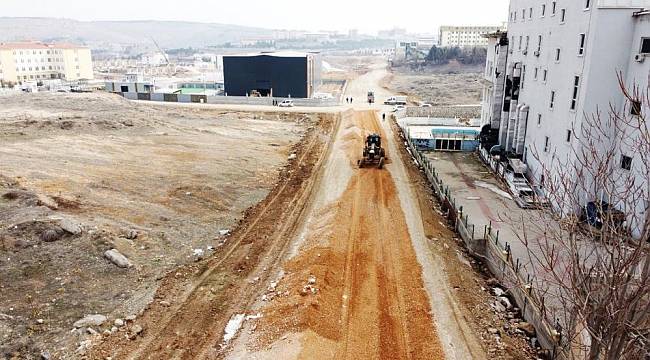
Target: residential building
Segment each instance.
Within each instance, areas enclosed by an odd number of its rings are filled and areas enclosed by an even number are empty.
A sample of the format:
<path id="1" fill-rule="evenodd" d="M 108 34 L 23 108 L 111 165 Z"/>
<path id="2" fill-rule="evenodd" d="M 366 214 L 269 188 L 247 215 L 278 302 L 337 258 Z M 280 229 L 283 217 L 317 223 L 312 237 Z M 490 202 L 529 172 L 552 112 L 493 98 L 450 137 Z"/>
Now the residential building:
<path id="1" fill-rule="evenodd" d="M 0 43 L 0 78 L 1 82 L 18 83 L 29 81 L 39 81 L 55 79 L 60 79 L 68 81 L 74 81 L 84 79 L 94 79 L 91 52 L 89 48 L 68 44 L 48 44 L 40 42 L 20 42 L 16 43 Z"/>
<path id="2" fill-rule="evenodd" d="M 503 30 L 501 26 L 443 26 L 439 28 L 438 45 L 444 47 L 484 47 L 488 45 L 488 42 L 484 35 Z"/>
<path id="3" fill-rule="evenodd" d="M 635 84 L 642 89 L 648 89 L 648 77 L 650 73 L 650 61 L 645 58 L 650 55 L 650 11 L 644 9 L 648 1 L 636 0 L 511 0 L 507 35 L 485 39 L 490 41 L 486 71 L 493 88 L 484 92 L 483 124 L 488 124 L 482 134 L 493 134 L 494 144 L 510 157 L 521 157 L 529 166 L 529 178 L 538 188 L 543 189 L 544 179 L 543 169 L 555 159 L 572 162 L 576 137 L 587 116 L 594 116 L 600 109 L 606 117 L 610 106 L 621 111 L 626 102 L 619 88 L 618 74 L 630 85 Z M 634 171 L 634 159 L 639 160 L 633 149 L 620 148 L 621 161 L 621 171 Z M 647 204 L 639 204 L 639 211 L 646 211 Z M 602 199 L 585 199 L 590 202 Z M 506 62 L 503 54 L 507 48 Z M 649 109 L 636 109 L 645 112 Z M 614 143 L 610 146 L 621 146 Z"/>

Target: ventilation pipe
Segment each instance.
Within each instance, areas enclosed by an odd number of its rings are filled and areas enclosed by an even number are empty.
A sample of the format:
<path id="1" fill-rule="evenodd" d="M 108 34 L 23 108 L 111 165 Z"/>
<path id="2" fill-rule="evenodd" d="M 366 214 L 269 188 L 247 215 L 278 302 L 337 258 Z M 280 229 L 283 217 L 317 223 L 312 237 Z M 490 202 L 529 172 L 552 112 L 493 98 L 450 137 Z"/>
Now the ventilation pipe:
<path id="1" fill-rule="evenodd" d="M 529 105 L 521 105 L 517 119 L 516 132 L 515 137 L 514 152 L 518 155 L 523 155 L 524 151 L 525 141 L 526 136 L 527 124 L 529 113 Z"/>

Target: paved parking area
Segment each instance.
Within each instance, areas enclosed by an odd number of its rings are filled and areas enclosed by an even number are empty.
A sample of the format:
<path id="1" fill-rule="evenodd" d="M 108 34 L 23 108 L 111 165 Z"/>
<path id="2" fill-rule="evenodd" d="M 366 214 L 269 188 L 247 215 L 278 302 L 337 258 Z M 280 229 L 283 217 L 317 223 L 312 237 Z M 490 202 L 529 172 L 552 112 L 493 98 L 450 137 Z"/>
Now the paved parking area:
<path id="1" fill-rule="evenodd" d="M 475 225 L 475 237 L 482 237 L 486 225 L 492 224 L 493 231 L 498 231 L 500 243 L 508 243 L 511 247 L 513 258 L 519 258 L 522 263 L 527 263 L 528 255 L 526 247 L 518 235 L 523 233 L 524 226 L 531 221 L 535 221 L 542 215 L 536 210 L 519 208 L 505 187 L 481 161 L 476 153 L 430 152 L 425 154 L 435 167 L 440 178 L 449 189 L 456 202 L 457 208 L 463 207 L 463 213 L 469 215 L 469 222 Z"/>

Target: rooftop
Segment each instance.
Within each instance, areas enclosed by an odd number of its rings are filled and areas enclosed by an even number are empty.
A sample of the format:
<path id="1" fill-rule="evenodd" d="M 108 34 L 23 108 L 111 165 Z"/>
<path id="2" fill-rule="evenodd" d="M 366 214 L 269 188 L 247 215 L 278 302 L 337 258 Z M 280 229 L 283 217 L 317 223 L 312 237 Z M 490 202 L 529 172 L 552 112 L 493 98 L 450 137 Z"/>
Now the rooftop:
<path id="1" fill-rule="evenodd" d="M 279 57 L 294 57 L 292 58 L 301 57 L 306 57 L 313 54 L 318 54 L 318 52 L 300 52 L 286 51 L 276 52 L 270 51 L 268 52 L 262 52 L 245 54 L 235 55 L 224 55 L 224 57 L 256 57 L 260 56 Z"/>
<path id="2" fill-rule="evenodd" d="M 17 49 L 30 49 L 28 50 L 37 49 L 84 49 L 88 47 L 76 45 L 68 43 L 52 43 L 50 44 L 37 41 L 26 41 L 24 42 L 0 42 L 0 49 L 10 50 Z"/>

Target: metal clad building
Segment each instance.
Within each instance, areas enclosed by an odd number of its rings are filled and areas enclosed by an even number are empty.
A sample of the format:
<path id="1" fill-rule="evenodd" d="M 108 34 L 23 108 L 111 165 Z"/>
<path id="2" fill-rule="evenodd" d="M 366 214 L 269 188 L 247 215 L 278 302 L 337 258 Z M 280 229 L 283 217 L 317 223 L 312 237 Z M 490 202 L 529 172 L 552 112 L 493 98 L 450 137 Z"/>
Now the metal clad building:
<path id="1" fill-rule="evenodd" d="M 271 52 L 252 55 L 232 56 L 224 56 L 224 82 L 226 94 L 230 96 L 247 96 L 256 91 L 263 96 L 305 98 L 310 98 L 321 83 L 321 58 L 319 53 L 279 53 Z"/>

